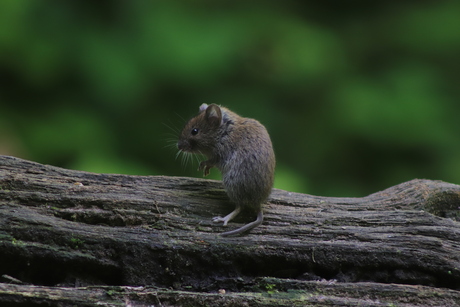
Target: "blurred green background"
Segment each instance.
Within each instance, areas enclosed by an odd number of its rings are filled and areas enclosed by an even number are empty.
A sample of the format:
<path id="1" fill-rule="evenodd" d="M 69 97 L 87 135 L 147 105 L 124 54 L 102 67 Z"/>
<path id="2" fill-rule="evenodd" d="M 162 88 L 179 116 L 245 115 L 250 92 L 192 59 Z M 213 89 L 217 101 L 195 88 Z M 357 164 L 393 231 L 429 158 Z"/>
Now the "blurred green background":
<path id="1" fill-rule="evenodd" d="M 460 1 L 204 1 L 63 1 L 1 0 L 0 5 L 0 153 L 67 168 L 97 172 L 145 175 L 200 176 L 196 162 L 185 165 L 176 157 L 175 140 L 185 121 L 196 114 L 201 103 L 221 104 L 244 116 L 259 119 L 270 132 L 277 156 L 276 188 L 327 196 L 363 196 L 414 178 L 438 179 L 460 184 Z M 220 178 L 217 170 L 211 170 L 213 178 Z"/>

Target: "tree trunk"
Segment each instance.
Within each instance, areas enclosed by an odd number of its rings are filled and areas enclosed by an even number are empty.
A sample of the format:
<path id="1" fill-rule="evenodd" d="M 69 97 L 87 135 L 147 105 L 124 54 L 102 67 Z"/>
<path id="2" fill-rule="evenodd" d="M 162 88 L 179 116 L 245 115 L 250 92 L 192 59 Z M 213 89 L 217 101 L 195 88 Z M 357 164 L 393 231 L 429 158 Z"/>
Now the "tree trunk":
<path id="1" fill-rule="evenodd" d="M 460 186 L 440 181 L 413 180 L 362 198 L 329 198 L 274 190 L 265 209 L 265 222 L 244 236 L 229 238 L 218 236 L 225 229 L 238 227 L 256 218 L 250 212 L 244 212 L 226 227 L 213 225 L 211 218 L 216 215 L 224 215 L 233 210 L 219 181 L 163 176 L 137 176 L 98 174 L 63 169 L 0 155 L 0 305 L 45 306 L 200 306 L 460 306 Z"/>

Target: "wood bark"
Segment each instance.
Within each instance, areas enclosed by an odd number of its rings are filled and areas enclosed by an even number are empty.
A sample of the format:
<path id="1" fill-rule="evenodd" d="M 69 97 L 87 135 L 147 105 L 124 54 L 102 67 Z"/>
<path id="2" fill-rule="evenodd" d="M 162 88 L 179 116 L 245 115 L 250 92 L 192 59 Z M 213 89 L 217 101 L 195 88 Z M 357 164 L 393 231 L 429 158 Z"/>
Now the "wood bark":
<path id="1" fill-rule="evenodd" d="M 333 198 L 294 193 L 275 189 L 265 207 L 265 222 L 245 236 L 230 238 L 218 236 L 224 229 L 235 228 L 254 219 L 250 212 L 244 212 L 226 227 L 214 225 L 210 219 L 216 215 L 225 215 L 233 209 L 219 181 L 178 177 L 99 174 L 64 169 L 0 155 L 0 305 L 43 306 L 204 306 L 460 306 L 460 186 L 440 181 L 413 180 L 361 198 Z"/>

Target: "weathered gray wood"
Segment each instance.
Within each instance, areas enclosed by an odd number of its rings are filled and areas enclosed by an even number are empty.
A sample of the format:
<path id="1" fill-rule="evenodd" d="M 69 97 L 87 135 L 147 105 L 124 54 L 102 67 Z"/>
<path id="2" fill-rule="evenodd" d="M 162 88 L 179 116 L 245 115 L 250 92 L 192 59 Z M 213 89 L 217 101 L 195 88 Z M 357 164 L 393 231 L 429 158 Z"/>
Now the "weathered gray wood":
<path id="1" fill-rule="evenodd" d="M 80 305 L 93 306 L 97 300 L 114 306 L 127 304 L 127 299 L 135 304 L 162 306 L 203 305 L 229 306 L 246 302 L 256 306 L 289 306 L 307 304 L 314 306 L 379 306 L 386 303 L 405 306 L 456 306 L 460 300 L 460 225 L 458 221 L 460 201 L 460 186 L 439 181 L 413 180 L 362 198 L 329 198 L 274 190 L 265 209 L 265 223 L 244 237 L 224 238 L 217 235 L 225 229 L 210 222 L 212 216 L 225 214 L 233 209 L 218 181 L 178 177 L 109 175 L 68 170 L 0 155 L 0 276 L 0 302 L 27 302 L 33 304 L 44 302 L 58 306 L 70 306 L 74 300 Z M 243 214 L 226 228 L 240 226 L 255 217 Z M 218 294 L 219 289 L 225 289 L 226 294 Z M 25 284 L 14 285 L 15 279 Z"/>
<path id="2" fill-rule="evenodd" d="M 234 292 L 230 293 L 198 292 L 180 290 L 160 289 L 154 287 L 104 286 L 95 286 L 75 288 L 61 287 L 27 286 L 0 284 L 0 304 L 18 302 L 25 303 L 30 306 L 39 304 L 65 306 L 210 306 L 216 307 L 221 306 L 284 306 L 288 307 L 297 306 L 444 306 L 459 306 L 459 296 L 458 291 L 421 286 L 371 283 L 346 283 L 299 281 L 260 278 L 252 286 L 253 292 Z M 276 288 L 284 289 L 287 285 L 290 289 L 281 291 Z"/>

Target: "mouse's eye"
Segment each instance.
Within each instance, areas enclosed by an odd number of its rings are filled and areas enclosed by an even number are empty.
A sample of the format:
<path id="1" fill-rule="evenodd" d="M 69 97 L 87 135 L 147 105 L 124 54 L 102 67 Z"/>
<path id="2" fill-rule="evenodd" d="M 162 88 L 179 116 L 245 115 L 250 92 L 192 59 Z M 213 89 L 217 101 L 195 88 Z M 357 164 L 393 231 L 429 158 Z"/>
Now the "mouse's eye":
<path id="1" fill-rule="evenodd" d="M 194 128 L 191 130 L 191 134 L 193 135 L 197 135 L 199 131 L 199 129 L 198 128 Z"/>

